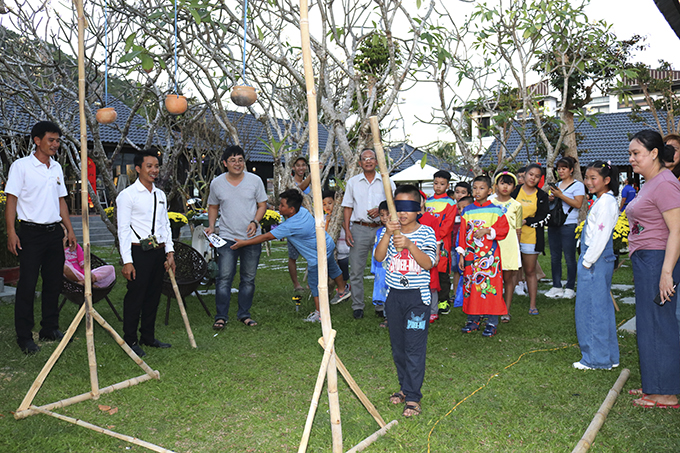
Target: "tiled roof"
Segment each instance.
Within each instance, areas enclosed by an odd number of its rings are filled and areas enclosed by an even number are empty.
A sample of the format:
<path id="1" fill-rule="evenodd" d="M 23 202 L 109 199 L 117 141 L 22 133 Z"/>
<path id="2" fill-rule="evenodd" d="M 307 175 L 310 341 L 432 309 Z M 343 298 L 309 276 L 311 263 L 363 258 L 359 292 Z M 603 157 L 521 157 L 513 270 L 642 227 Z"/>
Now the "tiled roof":
<path id="1" fill-rule="evenodd" d="M 644 118 L 646 122 L 634 122 L 630 117 L 630 112 L 604 113 L 594 116 L 595 122 L 594 126 L 587 121 L 577 122 L 576 131 L 583 136 L 578 145 L 579 157 L 581 165 L 586 165 L 596 160 L 610 161 L 612 165 L 623 166 L 628 166 L 628 155 L 629 137 L 643 129 L 656 129 L 654 120 L 651 112 L 647 111 L 638 114 Z M 523 165 L 532 162 L 539 162 L 544 165 L 546 161 L 545 157 L 535 158 L 535 140 L 528 145 L 528 155 L 526 147 L 518 154 L 516 161 Z M 484 167 L 497 162 L 499 143 L 495 140 L 480 160 L 480 165 Z M 518 133 L 514 130 L 508 141 L 507 149 L 514 150 L 520 142 Z M 661 123 L 665 127 L 665 112 L 659 112 Z"/>

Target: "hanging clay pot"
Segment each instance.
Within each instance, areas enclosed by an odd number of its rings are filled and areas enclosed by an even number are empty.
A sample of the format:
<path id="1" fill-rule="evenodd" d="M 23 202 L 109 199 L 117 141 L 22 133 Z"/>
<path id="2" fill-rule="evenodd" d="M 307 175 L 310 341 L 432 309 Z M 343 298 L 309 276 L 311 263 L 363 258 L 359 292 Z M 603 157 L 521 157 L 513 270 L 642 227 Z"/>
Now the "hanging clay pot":
<path id="1" fill-rule="evenodd" d="M 114 122 L 117 118 L 117 113 L 114 108 L 110 107 L 105 107 L 107 108 L 102 108 L 97 110 L 96 117 L 97 122 L 101 124 L 110 124 Z"/>
<path id="2" fill-rule="evenodd" d="M 233 88 L 231 95 L 231 99 L 235 104 L 239 106 L 246 107 L 251 106 L 257 99 L 257 95 L 255 90 L 252 86 L 242 85 L 238 85 Z"/>
<path id="3" fill-rule="evenodd" d="M 169 113 L 173 115 L 179 115 L 184 113 L 187 109 L 187 102 L 186 97 L 174 94 L 166 95 L 165 104 L 166 108 Z"/>

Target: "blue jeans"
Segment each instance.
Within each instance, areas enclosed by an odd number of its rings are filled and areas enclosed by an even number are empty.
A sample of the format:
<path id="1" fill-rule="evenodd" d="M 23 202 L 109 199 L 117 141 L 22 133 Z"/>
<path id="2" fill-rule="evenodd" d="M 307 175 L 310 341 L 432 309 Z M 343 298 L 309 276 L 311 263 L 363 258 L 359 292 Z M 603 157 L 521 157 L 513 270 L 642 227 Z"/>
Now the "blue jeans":
<path id="1" fill-rule="evenodd" d="M 261 252 L 261 244 L 246 246 L 233 251 L 230 247 L 236 242 L 227 240 L 225 245 L 217 249 L 218 257 L 219 274 L 216 278 L 216 311 L 215 320 L 221 319 L 227 321 L 231 295 L 231 289 L 236 270 L 237 262 L 240 258 L 240 279 L 238 297 L 238 306 L 237 319 L 242 320 L 250 317 L 250 310 L 253 301 L 255 286 L 255 278 Z"/>
<path id="2" fill-rule="evenodd" d="M 584 243 L 583 248 L 578 264 L 578 287 L 575 304 L 575 319 L 577 335 L 582 354 L 581 363 L 592 368 L 610 368 L 614 365 L 619 363 L 619 351 L 615 315 L 615 311 L 610 293 L 615 261 L 611 236 L 609 241 L 599 258 L 589 269 L 584 267 L 582 263 L 587 247 Z"/>
<path id="3" fill-rule="evenodd" d="M 636 250 L 631 256 L 635 285 L 636 309 L 636 325 L 642 387 L 644 393 L 651 394 L 675 395 L 680 393 L 680 345 L 677 320 L 675 316 L 678 296 L 677 292 L 662 306 L 657 305 L 653 300 L 659 292 L 659 282 L 665 254 L 665 250 Z M 677 262 L 673 272 L 673 281 L 680 281 L 680 266 Z"/>
<path id="4" fill-rule="evenodd" d="M 565 288 L 574 290 L 577 270 L 576 253 L 576 242 L 575 234 L 576 224 L 565 224 L 560 227 L 548 227 L 548 236 L 551 259 L 551 270 L 554 288 L 562 288 L 561 280 L 562 274 L 562 254 L 564 254 L 567 268 L 567 282 Z"/>

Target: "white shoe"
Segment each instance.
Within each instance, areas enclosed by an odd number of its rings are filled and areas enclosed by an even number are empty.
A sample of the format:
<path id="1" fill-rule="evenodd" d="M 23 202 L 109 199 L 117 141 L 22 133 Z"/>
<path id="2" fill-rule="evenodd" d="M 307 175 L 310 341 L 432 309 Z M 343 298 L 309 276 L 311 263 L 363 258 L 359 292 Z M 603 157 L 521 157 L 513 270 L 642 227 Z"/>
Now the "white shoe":
<path id="1" fill-rule="evenodd" d="M 516 295 L 521 296 L 526 296 L 526 293 L 523 287 L 522 282 L 521 282 L 517 284 L 514 291 Z"/>
<path id="2" fill-rule="evenodd" d="M 549 298 L 554 299 L 564 297 L 564 292 L 562 288 L 560 288 L 552 287 L 550 290 L 545 293 L 545 296 Z"/>
<path id="3" fill-rule="evenodd" d="M 567 299 L 572 299 L 574 298 L 576 294 L 574 290 L 573 289 L 565 288 L 561 297 Z"/>
<path id="4" fill-rule="evenodd" d="M 310 314 L 307 318 L 306 318 L 302 321 L 309 322 L 320 322 L 320 313 L 317 311 L 315 311 L 311 313 Z"/>
<path id="5" fill-rule="evenodd" d="M 573 367 L 580 370 L 594 370 L 598 369 L 603 370 L 609 370 L 613 369 L 611 367 L 607 368 L 594 368 L 587 366 L 583 364 L 579 361 L 580 362 L 575 362 L 573 363 Z"/>

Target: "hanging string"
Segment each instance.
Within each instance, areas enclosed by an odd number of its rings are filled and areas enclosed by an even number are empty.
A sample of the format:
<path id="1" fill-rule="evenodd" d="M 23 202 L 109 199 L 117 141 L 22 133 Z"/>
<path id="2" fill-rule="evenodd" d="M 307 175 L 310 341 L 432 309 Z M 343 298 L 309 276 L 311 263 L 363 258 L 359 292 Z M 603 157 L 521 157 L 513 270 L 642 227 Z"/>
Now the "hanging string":
<path id="1" fill-rule="evenodd" d="M 177 0 L 175 0 L 174 5 L 175 5 L 174 18 L 174 40 L 175 38 L 174 47 L 174 60 L 175 68 L 174 72 L 175 86 L 175 94 L 178 95 L 178 83 L 177 79 L 178 65 L 177 40 L 178 42 L 177 29 Z"/>
<path id="2" fill-rule="evenodd" d="M 246 77 L 246 58 L 247 36 L 247 18 L 248 0 L 244 0 L 244 27 L 243 50 L 243 58 L 242 56 L 243 64 L 243 83 L 247 86 Z"/>
<path id="3" fill-rule="evenodd" d="M 108 99 L 108 56 L 109 58 L 108 51 L 108 0 L 105 5 L 104 13 L 105 17 L 105 86 L 104 107 L 108 106 L 107 105 Z"/>

